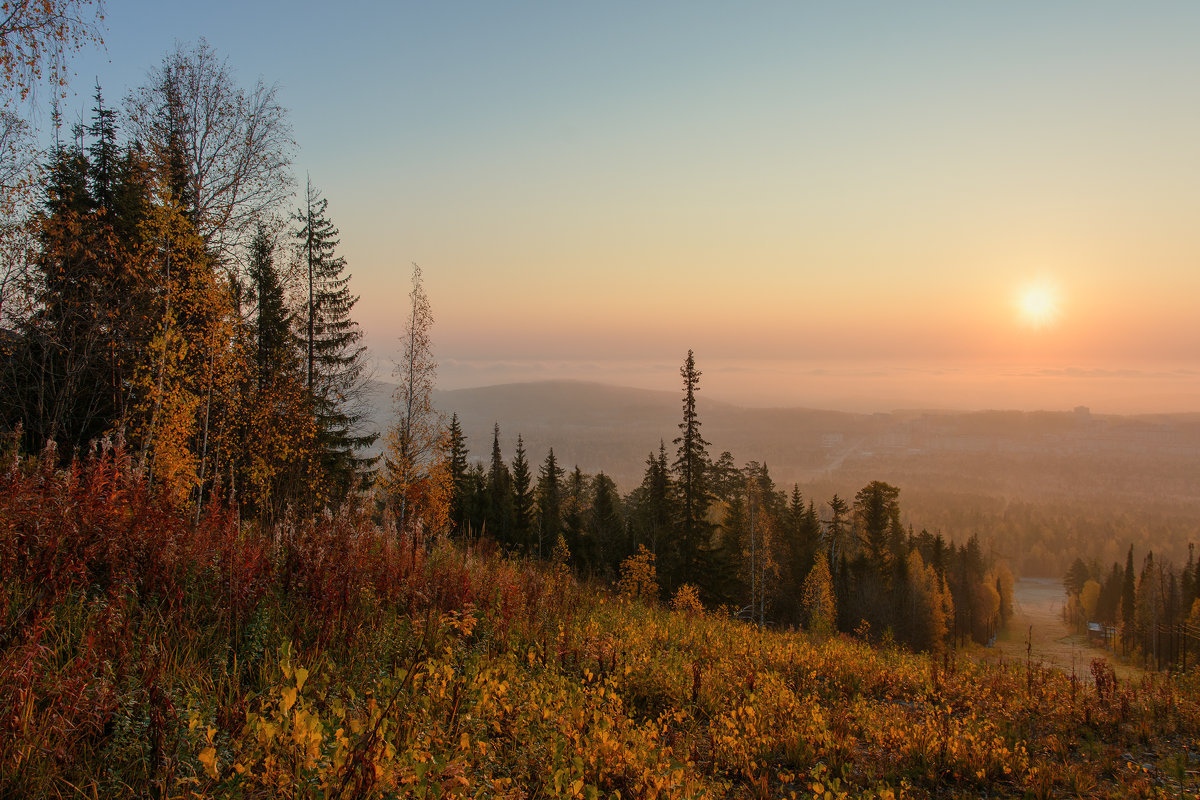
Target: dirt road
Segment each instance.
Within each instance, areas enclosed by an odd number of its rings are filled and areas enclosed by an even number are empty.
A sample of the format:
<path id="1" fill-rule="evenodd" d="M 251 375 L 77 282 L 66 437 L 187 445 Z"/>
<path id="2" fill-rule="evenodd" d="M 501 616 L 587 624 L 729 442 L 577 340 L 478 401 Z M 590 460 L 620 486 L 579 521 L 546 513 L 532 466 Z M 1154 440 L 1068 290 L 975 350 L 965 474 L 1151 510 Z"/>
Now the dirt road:
<path id="1" fill-rule="evenodd" d="M 1026 659 L 1027 640 L 1032 643 L 1032 658 L 1069 672 L 1073 671 L 1083 679 L 1091 680 L 1090 663 L 1095 658 L 1107 658 L 1121 680 L 1138 679 L 1143 675 L 1140 669 L 1121 663 L 1114 653 L 1090 645 L 1086 636 L 1074 633 L 1061 618 L 1065 596 L 1061 582 L 1053 579 L 1023 579 L 1016 582 L 1014 589 L 1014 613 L 1007 630 L 998 635 L 994 647 L 987 649 L 984 658 L 1008 661 Z"/>

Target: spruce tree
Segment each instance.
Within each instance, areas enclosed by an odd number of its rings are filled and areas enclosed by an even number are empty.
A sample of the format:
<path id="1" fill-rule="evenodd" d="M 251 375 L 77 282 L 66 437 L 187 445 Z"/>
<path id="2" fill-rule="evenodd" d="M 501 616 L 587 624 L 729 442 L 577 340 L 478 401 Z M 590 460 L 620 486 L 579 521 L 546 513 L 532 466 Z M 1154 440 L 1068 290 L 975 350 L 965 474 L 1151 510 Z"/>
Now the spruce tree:
<path id="1" fill-rule="evenodd" d="M 841 567 L 846 559 L 846 544 L 849 508 L 845 501 L 836 492 L 828 503 L 831 513 L 831 517 L 827 528 L 828 550 L 829 563 L 837 566 L 832 572 L 832 578 L 836 586 L 844 580 Z"/>
<path id="2" fill-rule="evenodd" d="M 674 467 L 680 498 L 680 518 L 671 567 L 672 587 L 698 580 L 702 569 L 700 562 L 711 531 L 707 516 L 710 500 L 710 494 L 706 485 L 705 469 L 708 463 L 707 442 L 700 433 L 701 424 L 697 414 L 696 399 L 701 372 L 696 369 L 693 351 L 689 350 L 680 372 L 684 384 L 683 419 L 679 424 L 680 434 L 673 442 L 678 446 Z"/>
<path id="3" fill-rule="evenodd" d="M 591 538 L 596 542 L 600 567 L 609 578 L 616 578 L 620 563 L 627 557 L 632 555 L 634 550 L 627 536 L 627 531 L 621 504 L 616 485 L 612 479 L 601 471 L 592 481 L 589 520 Z"/>
<path id="4" fill-rule="evenodd" d="M 577 566 L 587 570 L 594 566 L 596 553 L 595 542 L 586 533 L 586 516 L 589 503 L 587 495 L 587 480 L 577 464 L 567 478 L 565 497 L 563 505 L 563 524 L 565 540 L 571 555 Z"/>
<path id="5" fill-rule="evenodd" d="M 448 465 L 453 492 L 451 502 L 451 520 L 456 531 L 463 532 L 468 526 L 467 504 L 469 492 L 468 477 L 469 469 L 466 439 L 456 412 L 452 414 L 447 433 Z"/>
<path id="6" fill-rule="evenodd" d="M 661 562 L 667 534 L 672 529 L 675 513 L 672 501 L 672 490 L 669 464 L 664 442 L 660 440 L 658 453 L 651 452 L 646 459 L 646 470 L 641 484 L 631 496 L 631 521 L 633 525 L 634 540 L 631 547 L 641 544 L 646 545 L 655 558 Z"/>
<path id="7" fill-rule="evenodd" d="M 322 196 L 308 180 L 304 204 L 293 217 L 298 226 L 294 232 L 305 280 L 306 298 L 299 336 L 304 352 L 305 382 L 312 397 L 322 450 L 323 471 L 330 479 L 333 499 L 341 497 L 350 489 L 356 474 L 376 461 L 359 457 L 357 452 L 372 445 L 378 435 L 363 432 L 361 426 L 366 418 L 365 399 L 365 346 L 360 344 L 362 332 L 350 314 L 359 297 L 350 294 L 346 260 L 337 254 L 339 232 L 328 216 L 328 200 Z"/>
<path id="8" fill-rule="evenodd" d="M 513 542 L 522 552 L 529 554 L 533 548 L 534 498 L 531 474 L 522 437 L 519 433 L 511 471 L 513 515 Z"/>
<path id="9" fill-rule="evenodd" d="M 853 508 L 860 540 L 867 559 L 880 576 L 887 577 L 892 565 L 893 554 L 889 542 L 893 529 L 900 529 L 900 510 L 898 502 L 899 488 L 880 481 L 872 481 L 856 493 Z"/>
<path id="10" fill-rule="evenodd" d="M 283 286 L 274 262 L 274 245 L 265 225 L 260 221 L 250 245 L 250 259 L 248 273 L 250 284 L 250 297 L 256 307 L 253 331 L 254 355 L 258 389 L 262 391 L 276 372 L 287 369 L 293 363 L 293 340 L 291 334 L 292 319 L 286 308 Z"/>
<path id="11" fill-rule="evenodd" d="M 1121 598 L 1122 642 L 1124 654 L 1128 655 L 1130 651 L 1130 645 L 1135 642 L 1136 620 L 1136 576 L 1134 570 L 1134 562 L 1133 545 L 1131 544 L 1128 552 L 1126 566 L 1124 571 Z"/>
<path id="12" fill-rule="evenodd" d="M 486 480 L 486 490 L 487 506 L 485 524 L 488 534 L 505 547 L 513 547 L 513 491 L 512 476 L 503 460 L 499 439 L 499 424 L 495 422 L 491 459 Z"/>
<path id="13" fill-rule="evenodd" d="M 537 553 L 539 558 L 545 558 L 549 556 L 562 531 L 563 524 L 562 520 L 563 486 L 564 470 L 558 466 L 553 449 L 551 447 L 543 464 L 540 469 L 536 495 L 538 511 L 537 534 Z"/>
<path id="14" fill-rule="evenodd" d="M 98 207 L 109 212 L 113 211 L 118 160 L 118 146 L 116 142 L 115 110 L 105 107 L 100 86 L 98 81 L 95 88 L 92 124 L 86 129 L 93 142 L 88 149 L 93 187 L 93 196 Z"/>

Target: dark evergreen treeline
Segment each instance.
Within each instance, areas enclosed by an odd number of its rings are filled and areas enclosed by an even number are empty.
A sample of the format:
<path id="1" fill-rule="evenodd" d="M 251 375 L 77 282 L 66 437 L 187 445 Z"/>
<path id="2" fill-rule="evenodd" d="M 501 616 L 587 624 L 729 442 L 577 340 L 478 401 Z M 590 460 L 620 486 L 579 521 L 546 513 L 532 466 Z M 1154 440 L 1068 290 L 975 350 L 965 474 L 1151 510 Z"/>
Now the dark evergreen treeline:
<path id="1" fill-rule="evenodd" d="M 1195 662 L 1200 651 L 1200 566 L 1190 545 L 1187 563 L 1179 568 L 1148 551 L 1138 568 L 1132 544 L 1124 565 L 1115 561 L 1107 571 L 1098 562 L 1076 559 L 1062 580 L 1068 599 L 1066 607 L 1067 620 L 1082 629 L 1091 624 L 1090 634 L 1126 656 L 1136 656 L 1153 669 L 1186 668 L 1189 661 Z"/>
<path id="2" fill-rule="evenodd" d="M 849 502 L 836 495 L 824 504 L 803 496 L 797 485 L 789 491 L 776 486 L 767 465 L 754 461 L 738 466 L 729 451 L 711 458 L 695 405 L 700 375 L 691 352 L 681 368 L 683 392 L 679 435 L 669 444 L 663 440 L 647 455 L 642 482 L 623 497 L 607 474 L 588 475 L 560 463 L 551 447 L 541 465 L 530 465 L 520 434 L 510 461 L 501 452 L 499 424 L 494 427 L 488 459 L 473 459 L 456 414 L 449 423 L 449 464 L 453 483 L 451 517 L 459 536 L 489 540 L 511 553 L 549 559 L 561 541 L 577 574 L 612 583 L 620 579 L 623 565 L 643 548 L 653 556 L 663 601 L 690 583 L 709 606 L 726 606 L 747 619 L 762 623 L 811 625 L 816 611 L 813 598 L 823 593 L 833 600 L 836 629 L 886 636 L 918 648 L 936 648 L 948 640 L 987 642 L 1011 613 L 1012 578 L 1005 567 L 991 563 L 975 537 L 958 546 L 941 536 L 903 526 L 897 487 L 878 481 L 867 484 Z"/>
<path id="3" fill-rule="evenodd" d="M 284 204 L 291 195 L 290 128 L 270 86 L 238 87 L 224 62 L 204 43 L 172 52 L 117 112 L 96 88 L 90 121 L 65 131 L 55 116 L 55 143 L 36 174 L 35 198 L 22 217 L 3 226 L 6 284 L 0 307 L 0 433 L 26 453 L 55 445 L 64 461 L 104 437 L 120 437 L 151 485 L 180 504 L 201 504 L 215 492 L 236 501 L 247 515 L 274 517 L 288 506 L 311 510 L 346 496 L 371 463 L 358 455 L 375 437 L 361 430 L 364 347 L 351 311 L 356 301 L 326 202 L 309 182 L 299 209 L 287 214 Z"/>

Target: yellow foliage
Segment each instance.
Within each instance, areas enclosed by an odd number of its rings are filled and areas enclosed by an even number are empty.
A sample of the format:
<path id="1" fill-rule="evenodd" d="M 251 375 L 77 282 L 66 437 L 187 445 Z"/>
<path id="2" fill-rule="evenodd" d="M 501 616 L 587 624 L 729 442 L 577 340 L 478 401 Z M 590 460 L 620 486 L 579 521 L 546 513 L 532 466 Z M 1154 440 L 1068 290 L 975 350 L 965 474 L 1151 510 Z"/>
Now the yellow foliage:
<path id="1" fill-rule="evenodd" d="M 647 602 L 652 602 L 657 599 L 659 591 L 654 554 L 643 545 L 639 544 L 637 553 L 626 558 L 621 565 L 621 575 L 618 588 L 622 595 Z"/>
<path id="2" fill-rule="evenodd" d="M 680 586 L 677 590 L 671 601 L 671 607 L 673 610 L 691 613 L 703 612 L 703 605 L 700 600 L 698 588 L 692 584 L 686 583 Z"/>
<path id="3" fill-rule="evenodd" d="M 814 564 L 804 581 L 801 592 L 801 605 L 808 617 L 808 630 L 821 635 L 828 635 L 836 630 L 837 608 L 828 562 L 824 553 L 820 552 L 815 557 Z"/>

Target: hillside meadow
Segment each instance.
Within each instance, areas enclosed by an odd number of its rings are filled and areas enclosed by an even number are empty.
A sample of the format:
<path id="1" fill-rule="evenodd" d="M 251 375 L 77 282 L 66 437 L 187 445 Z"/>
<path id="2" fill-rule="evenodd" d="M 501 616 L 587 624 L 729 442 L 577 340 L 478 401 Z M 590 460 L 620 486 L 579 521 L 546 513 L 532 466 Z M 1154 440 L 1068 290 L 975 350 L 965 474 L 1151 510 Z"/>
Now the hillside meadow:
<path id="1" fill-rule="evenodd" d="M 662 607 L 577 581 L 563 568 L 506 559 L 481 542 L 412 547 L 365 503 L 303 522 L 287 519 L 271 527 L 246 524 L 216 501 L 197 520 L 149 493 L 121 450 L 108 448 L 61 470 L 54 459 L 7 461 L 0 482 L 0 797 L 319 798 L 404 797 L 544 798 L 1195 797 L 1200 705 L 1195 673 L 1120 682 L 1102 660 L 1076 675 L 1019 659 L 988 665 L 965 651 L 933 655 L 906 653 L 875 631 L 874 645 L 855 638 L 759 629 L 716 612 Z"/>

